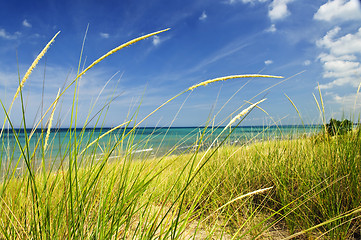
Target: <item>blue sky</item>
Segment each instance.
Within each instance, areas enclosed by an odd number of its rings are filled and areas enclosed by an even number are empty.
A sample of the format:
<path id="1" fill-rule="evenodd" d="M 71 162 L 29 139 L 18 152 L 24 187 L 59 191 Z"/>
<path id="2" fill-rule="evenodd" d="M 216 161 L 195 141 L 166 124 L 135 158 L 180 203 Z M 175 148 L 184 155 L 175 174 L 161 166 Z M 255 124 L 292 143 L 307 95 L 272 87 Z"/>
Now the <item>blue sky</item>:
<path id="1" fill-rule="evenodd" d="M 354 115 L 357 120 L 361 107 L 361 100 L 356 100 L 356 93 L 361 80 L 361 9 L 359 0 L 192 0 L 82 1 L 78 0 L 52 1 L 3 1 L 0 11 L 0 99 L 8 108 L 18 86 L 18 66 L 21 78 L 36 56 L 57 32 L 62 31 L 25 84 L 23 91 L 26 108 L 27 126 L 33 126 L 38 120 L 42 109 L 47 109 L 54 100 L 59 89 L 75 77 L 84 36 L 88 25 L 82 62 L 85 67 L 99 57 L 120 44 L 145 34 L 167 28 L 171 29 L 154 37 L 141 41 L 114 54 L 89 71 L 79 82 L 78 113 L 78 126 L 83 125 L 88 115 L 92 116 L 113 96 L 119 96 L 111 103 L 104 121 L 105 126 L 114 126 L 123 122 L 139 108 L 138 121 L 165 101 L 185 89 L 199 82 L 226 75 L 259 73 L 285 76 L 287 80 L 272 88 L 268 88 L 281 81 L 276 79 L 237 79 L 211 84 L 181 96 L 146 121 L 143 126 L 202 126 L 209 119 L 216 124 L 223 122 L 225 126 L 230 117 L 249 105 L 245 101 L 255 102 L 266 96 L 267 100 L 260 105 L 269 115 L 257 109 L 248 116 L 242 125 L 257 125 L 270 124 L 274 121 L 284 124 L 297 124 L 301 122 L 297 113 L 284 94 L 291 98 L 300 112 L 305 123 L 319 123 L 321 118 L 313 94 L 318 97 L 318 84 L 323 96 L 326 118 Z M 74 87 L 63 95 L 55 113 L 56 125 L 65 127 L 70 125 L 70 111 Z M 20 126 L 20 106 L 18 98 L 11 112 L 11 118 L 15 125 Z M 97 124 L 92 120 L 91 126 Z"/>

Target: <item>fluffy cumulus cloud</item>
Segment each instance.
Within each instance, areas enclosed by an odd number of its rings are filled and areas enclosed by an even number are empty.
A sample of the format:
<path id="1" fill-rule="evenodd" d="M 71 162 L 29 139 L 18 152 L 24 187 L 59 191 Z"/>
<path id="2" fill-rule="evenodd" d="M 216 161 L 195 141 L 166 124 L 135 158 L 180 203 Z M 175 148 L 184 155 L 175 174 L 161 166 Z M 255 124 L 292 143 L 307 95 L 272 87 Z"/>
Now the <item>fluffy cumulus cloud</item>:
<path id="1" fill-rule="evenodd" d="M 271 4 L 269 6 L 269 10 L 268 15 L 269 17 L 272 21 L 281 20 L 285 18 L 290 15 L 290 13 L 288 9 L 287 4 L 293 1 L 294 0 L 273 0 Z"/>
<path id="2" fill-rule="evenodd" d="M 268 2 L 268 17 L 269 17 L 271 21 L 275 21 L 284 19 L 290 15 L 291 14 L 289 10 L 288 9 L 288 4 L 294 1 L 295 0 L 271 0 L 273 1 L 267 0 L 229 0 L 228 3 L 231 4 L 238 3 L 236 2 L 241 2 L 245 4 L 249 4 L 254 5 L 257 3 L 264 3 Z M 276 31 L 275 25 L 273 24 L 267 31 L 272 32 Z"/>
<path id="3" fill-rule="evenodd" d="M 199 18 L 199 20 L 203 21 L 206 20 L 207 16 L 208 17 L 205 11 L 204 10 Z"/>
<path id="4" fill-rule="evenodd" d="M 334 1 L 329 1 L 321 6 L 318 10 L 314 15 L 314 19 L 318 20 L 329 21 L 340 21 L 357 20 L 361 20 L 361 10 L 359 0 L 332 0 Z"/>
<path id="5" fill-rule="evenodd" d="M 330 89 L 339 86 L 345 86 L 350 85 L 354 87 L 358 87 L 361 81 L 361 28 L 359 28 L 357 32 L 353 34 L 350 33 L 343 36 L 337 37 L 341 30 L 339 26 L 331 30 L 321 39 L 316 42 L 317 46 L 325 51 L 320 54 L 318 58 L 323 65 L 323 77 L 326 79 L 331 79 L 331 81 L 325 84 L 320 85 L 320 88 L 325 89 Z"/>

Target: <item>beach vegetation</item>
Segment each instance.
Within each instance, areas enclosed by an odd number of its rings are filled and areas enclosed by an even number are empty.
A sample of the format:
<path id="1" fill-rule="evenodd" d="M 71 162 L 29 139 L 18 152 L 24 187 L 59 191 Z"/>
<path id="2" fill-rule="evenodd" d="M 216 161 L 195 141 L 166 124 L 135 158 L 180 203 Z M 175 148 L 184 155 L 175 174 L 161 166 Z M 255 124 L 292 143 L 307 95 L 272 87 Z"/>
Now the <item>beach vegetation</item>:
<path id="1" fill-rule="evenodd" d="M 329 122 L 329 123 L 326 124 L 327 133 L 331 136 L 340 135 L 346 134 L 347 132 L 351 131 L 353 127 L 353 123 L 350 120 L 346 119 L 342 120 L 342 121 L 331 118 Z"/>
<path id="2" fill-rule="evenodd" d="M 43 49 L 20 82 L 14 97 L 20 99 L 22 126 L 14 127 L 11 112 L 14 100 L 8 108 L 0 98 L 4 119 L 0 137 L 0 239 L 7 239 L 325 239 L 358 239 L 361 235 L 361 165 L 361 145 L 360 130 L 350 131 L 352 124 L 347 120 L 339 121 L 332 119 L 326 127 L 334 137 L 315 142 L 314 138 L 325 125 L 315 125 L 306 137 L 290 137 L 274 122 L 281 138 L 269 137 L 264 133 L 271 127 L 266 125 L 259 134 L 262 138 L 251 137 L 240 142 L 230 141 L 233 134 L 251 111 L 261 110 L 267 113 L 261 106 L 266 99 L 255 100 L 251 99 L 241 106 L 242 112 L 223 120 L 225 127 L 211 125 L 209 120 L 203 127 L 197 129 L 192 144 L 184 148 L 182 144 L 187 138 L 181 139 L 173 146 L 157 155 L 150 155 L 152 138 L 158 137 L 156 131 L 140 141 L 137 134 L 146 130 L 139 127 L 142 123 L 160 109 L 187 92 L 195 92 L 197 88 L 225 80 L 261 77 L 282 78 L 274 75 L 243 74 L 214 78 L 193 85 L 161 104 L 142 119 L 138 119 L 139 106 L 135 113 L 130 113 L 127 120 L 112 128 L 103 127 L 108 107 L 112 102 L 113 95 L 97 113 L 90 113 L 84 125 L 79 128 L 78 117 L 79 79 L 101 61 L 125 47 L 168 30 L 166 29 L 136 38 L 115 48 L 96 60 L 87 67 L 81 68 L 83 61 L 81 52 L 76 77 L 61 89 L 33 127 L 29 130 L 26 115 L 26 103 L 23 97 L 23 88 L 26 80 L 59 33 Z M 74 87 L 70 114 L 71 122 L 70 127 L 64 130 L 54 125 L 54 113 L 66 91 L 70 91 Z M 317 103 L 320 111 L 324 116 L 324 104 L 321 97 L 321 105 Z M 95 127 L 87 127 L 91 121 L 96 122 Z M 297 111 L 301 115 L 290 98 L 286 95 Z M 142 146 L 141 151 L 136 146 Z"/>

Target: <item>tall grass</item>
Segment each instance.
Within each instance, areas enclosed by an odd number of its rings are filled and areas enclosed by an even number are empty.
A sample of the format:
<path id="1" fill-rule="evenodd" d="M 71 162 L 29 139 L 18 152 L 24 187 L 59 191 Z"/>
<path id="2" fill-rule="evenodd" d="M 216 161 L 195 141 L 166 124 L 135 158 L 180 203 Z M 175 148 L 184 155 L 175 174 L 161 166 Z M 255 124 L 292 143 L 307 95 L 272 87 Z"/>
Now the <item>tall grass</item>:
<path id="1" fill-rule="evenodd" d="M 323 237 L 334 239 L 345 239 L 357 236 L 360 232 L 360 158 L 361 154 L 360 130 L 332 138 L 321 136 L 301 138 L 290 140 L 267 140 L 251 144 L 232 146 L 225 144 L 236 128 L 245 117 L 264 100 L 251 104 L 228 122 L 227 126 L 208 148 L 201 147 L 209 140 L 207 131 L 218 126 L 206 126 L 199 134 L 191 150 L 172 156 L 178 145 L 162 156 L 150 157 L 146 152 L 137 155 L 134 149 L 138 127 L 153 114 L 179 96 L 211 83 L 237 78 L 252 77 L 279 77 L 259 74 L 235 75 L 206 80 L 187 88 L 165 102 L 142 119 L 137 120 L 137 111 L 124 122 L 115 127 L 100 132 L 94 127 L 89 136 L 84 135 L 90 131 L 85 128 L 93 120 L 101 129 L 113 96 L 94 116 L 90 113 L 83 127 L 78 129 L 78 81 L 88 71 L 101 61 L 125 47 L 169 29 L 136 38 L 110 51 L 82 70 L 82 51 L 76 77 L 60 91 L 33 129 L 28 130 L 22 91 L 26 80 L 57 35 L 49 42 L 33 63 L 19 85 L 15 98 L 19 97 L 22 111 L 21 131 L 14 126 L 10 113 L 14 103 L 8 108 L 1 102 L 5 117 L 2 131 L 0 205 L 0 236 L 5 239 L 226 239 L 257 238 L 261 237 L 280 238 L 305 236 L 309 238 Z M 59 152 L 55 153 L 56 139 L 49 139 L 55 111 L 63 95 L 74 85 L 70 127 L 66 133 L 66 141 L 59 140 Z M 14 146 L 5 146 L 6 121 L 15 140 Z M 36 130 L 46 120 L 48 128 Z M 40 134 L 33 145 L 34 134 Z M 147 147 L 147 139 L 141 143 Z M 24 133 L 24 141 L 19 138 Z M 20 152 L 20 157 L 14 154 Z"/>

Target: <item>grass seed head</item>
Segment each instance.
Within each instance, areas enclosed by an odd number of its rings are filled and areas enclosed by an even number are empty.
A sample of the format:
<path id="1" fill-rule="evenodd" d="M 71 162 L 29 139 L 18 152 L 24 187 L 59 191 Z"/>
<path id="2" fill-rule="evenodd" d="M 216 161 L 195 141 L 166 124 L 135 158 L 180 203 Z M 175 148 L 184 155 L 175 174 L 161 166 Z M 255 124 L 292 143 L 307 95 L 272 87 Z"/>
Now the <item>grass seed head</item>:
<path id="1" fill-rule="evenodd" d="M 26 81 L 29 77 L 32 72 L 40 60 L 45 54 L 49 48 L 51 44 L 55 41 L 55 39 L 60 32 L 60 31 L 55 34 L 55 35 L 44 48 L 36 58 L 33 62 L 32 64 L 27 71 L 22 80 L 17 90 L 16 94 L 15 94 L 11 105 L 13 105 L 13 103 L 17 97 L 20 92 L 20 91 L 23 87 Z"/>
<path id="2" fill-rule="evenodd" d="M 190 88 L 189 87 L 187 91 L 190 91 L 201 86 L 205 86 L 209 84 L 210 83 L 221 81 L 230 80 L 228 79 L 243 78 L 253 78 L 257 77 L 270 78 L 284 78 L 281 76 L 266 75 L 254 74 L 247 74 L 243 75 L 233 75 L 217 78 L 208 80 L 192 86 Z"/>
<path id="3" fill-rule="evenodd" d="M 77 76 L 77 79 L 81 77 L 83 75 L 90 69 L 92 68 L 97 64 L 109 56 L 117 52 L 122 49 L 131 45 L 137 42 L 166 31 L 170 30 L 170 28 L 168 28 L 163 30 L 162 30 L 148 34 L 142 36 L 134 39 L 123 44 L 111 50 L 107 53 L 105 54 L 101 57 L 96 60 L 84 70 Z"/>
<path id="4" fill-rule="evenodd" d="M 48 124 L 47 134 L 46 135 L 44 147 L 44 152 L 46 149 L 47 145 L 51 130 L 53 119 L 56 107 L 59 99 L 60 90 L 59 88 L 57 95 L 54 105 L 53 104 L 53 109 L 50 116 Z"/>
<path id="5" fill-rule="evenodd" d="M 263 99 L 259 101 L 258 102 L 251 105 L 249 107 L 245 109 L 232 119 L 226 127 L 227 128 L 231 126 L 232 124 L 245 115 L 256 106 L 262 102 L 266 100 L 267 99 Z"/>

